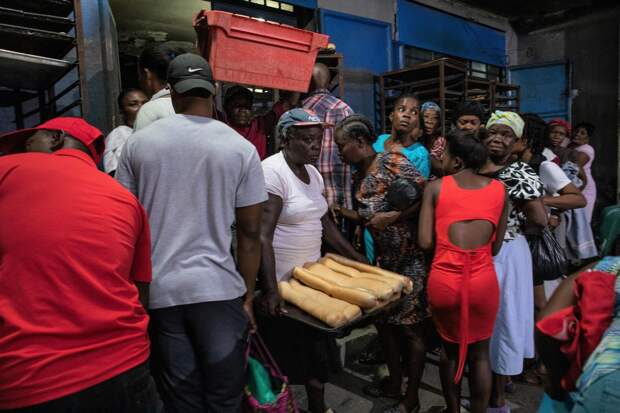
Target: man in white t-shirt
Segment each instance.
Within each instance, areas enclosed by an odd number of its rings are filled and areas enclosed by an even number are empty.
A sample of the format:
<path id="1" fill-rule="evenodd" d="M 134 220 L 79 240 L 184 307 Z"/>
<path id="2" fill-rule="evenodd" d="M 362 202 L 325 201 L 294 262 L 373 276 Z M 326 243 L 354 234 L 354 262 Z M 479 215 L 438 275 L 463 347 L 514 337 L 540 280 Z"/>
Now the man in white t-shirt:
<path id="1" fill-rule="evenodd" d="M 236 413 L 240 411 L 243 387 L 245 383 L 245 356 L 248 328 L 255 326 L 252 309 L 255 283 L 260 260 L 260 226 L 264 202 L 267 198 L 260 160 L 254 146 L 227 125 L 212 118 L 214 86 L 209 63 L 198 55 L 184 54 L 172 60 L 168 72 L 172 102 L 177 114 L 161 119 L 134 133 L 127 143 L 119 161 L 116 178 L 140 199 L 148 213 L 152 237 L 153 281 L 151 285 L 150 306 L 155 374 L 167 412 L 201 412 Z M 236 221 L 238 267 L 230 251 L 232 239 L 231 225 Z"/>
<path id="2" fill-rule="evenodd" d="M 150 101 L 143 105 L 138 113 L 133 128 L 135 132 L 149 125 L 159 119 L 167 117 L 175 113 L 172 103 L 169 89 L 166 82 L 167 73 L 170 62 L 178 56 L 186 52 L 184 49 L 172 46 L 169 42 L 164 44 L 151 45 L 147 46 L 141 53 L 138 64 L 140 88 L 150 97 Z"/>

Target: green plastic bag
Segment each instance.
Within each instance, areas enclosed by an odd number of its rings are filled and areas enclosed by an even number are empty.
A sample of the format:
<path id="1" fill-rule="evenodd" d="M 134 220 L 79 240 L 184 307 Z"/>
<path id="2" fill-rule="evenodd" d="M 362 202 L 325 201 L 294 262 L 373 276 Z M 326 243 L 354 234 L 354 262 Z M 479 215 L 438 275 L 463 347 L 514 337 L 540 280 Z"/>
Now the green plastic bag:
<path id="1" fill-rule="evenodd" d="M 248 380 L 248 386 L 251 393 L 260 404 L 271 404 L 277 401 L 277 397 L 273 391 L 269 374 L 262 364 L 257 360 L 249 356 L 248 365 L 248 371 L 249 375 Z"/>

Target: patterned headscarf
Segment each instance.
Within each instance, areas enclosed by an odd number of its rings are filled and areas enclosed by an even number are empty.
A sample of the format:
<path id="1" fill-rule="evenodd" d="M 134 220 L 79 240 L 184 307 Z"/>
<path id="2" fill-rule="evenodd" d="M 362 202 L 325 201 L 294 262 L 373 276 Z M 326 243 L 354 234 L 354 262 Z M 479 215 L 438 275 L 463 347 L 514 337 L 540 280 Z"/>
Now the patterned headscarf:
<path id="1" fill-rule="evenodd" d="M 487 129 L 496 124 L 503 125 L 510 127 L 518 138 L 522 138 L 525 124 L 523 120 L 517 113 L 513 112 L 496 110 L 491 116 L 486 125 Z"/>
<path id="2" fill-rule="evenodd" d="M 557 118 L 550 121 L 549 122 L 549 127 L 558 126 L 564 127 L 566 131 L 567 136 L 569 137 L 571 136 L 572 128 L 570 123 L 563 119 L 562 119 Z"/>
<path id="3" fill-rule="evenodd" d="M 429 110 L 433 110 L 437 111 L 438 114 L 441 114 L 441 109 L 438 104 L 432 101 L 428 101 L 424 103 L 421 108 L 421 112 L 423 115 L 425 111 L 431 109 Z"/>

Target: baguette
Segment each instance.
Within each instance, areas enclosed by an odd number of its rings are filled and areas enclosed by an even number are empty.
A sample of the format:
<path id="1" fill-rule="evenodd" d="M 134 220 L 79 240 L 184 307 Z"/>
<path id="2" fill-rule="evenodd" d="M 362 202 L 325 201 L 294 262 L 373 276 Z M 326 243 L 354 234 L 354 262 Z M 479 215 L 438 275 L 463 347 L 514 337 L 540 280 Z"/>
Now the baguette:
<path id="1" fill-rule="evenodd" d="M 366 291 L 358 289 L 342 287 L 325 280 L 322 278 L 301 267 L 295 267 L 293 270 L 293 276 L 298 280 L 309 287 L 323 292 L 328 295 L 358 306 L 364 309 L 370 309 L 378 305 L 378 301 L 376 297 L 370 293 Z"/>
<path id="2" fill-rule="evenodd" d="M 360 277 L 354 278 L 348 276 L 334 271 L 322 264 L 316 263 L 311 263 L 304 266 L 309 271 L 327 281 L 346 288 L 354 288 L 369 292 L 381 300 L 388 300 L 393 294 L 392 286 L 382 281 L 369 278 L 364 278 Z"/>
<path id="3" fill-rule="evenodd" d="M 294 290 L 298 291 L 313 300 L 317 301 L 323 305 L 327 305 L 333 308 L 333 311 L 340 311 L 344 314 L 348 321 L 352 321 L 361 315 L 361 311 L 360 307 L 339 299 L 329 296 L 324 293 L 305 286 L 299 283 L 296 279 L 292 279 L 289 283 Z"/>
<path id="4" fill-rule="evenodd" d="M 329 253 L 324 256 L 331 259 L 341 264 L 352 267 L 362 272 L 367 272 L 394 279 L 401 281 L 404 286 L 404 291 L 407 293 L 411 293 L 413 289 L 413 281 L 407 277 L 401 275 L 378 267 L 358 262 L 336 254 Z"/>
<path id="5" fill-rule="evenodd" d="M 355 278 L 360 276 L 360 271 L 354 268 L 339 263 L 328 257 L 322 257 L 318 262 L 326 266 L 335 271 Z"/>
<path id="6" fill-rule="evenodd" d="M 382 276 L 374 273 L 362 272 L 356 269 L 339 263 L 328 257 L 323 257 L 318 262 L 335 271 L 349 276 L 353 278 L 370 278 L 389 284 L 394 294 L 399 293 L 403 290 L 405 284 L 403 280 Z"/>
<path id="7" fill-rule="evenodd" d="M 372 273 L 360 272 L 360 278 L 368 278 L 377 280 L 385 283 L 389 285 L 392 289 L 395 294 L 400 293 L 403 289 L 405 283 L 401 280 L 386 277 Z"/>
<path id="8" fill-rule="evenodd" d="M 342 312 L 330 311 L 329 307 L 318 301 L 310 299 L 306 296 L 293 289 L 289 283 L 285 282 L 279 282 L 279 291 L 285 301 L 293 304 L 331 327 L 339 327 L 349 322 Z"/>

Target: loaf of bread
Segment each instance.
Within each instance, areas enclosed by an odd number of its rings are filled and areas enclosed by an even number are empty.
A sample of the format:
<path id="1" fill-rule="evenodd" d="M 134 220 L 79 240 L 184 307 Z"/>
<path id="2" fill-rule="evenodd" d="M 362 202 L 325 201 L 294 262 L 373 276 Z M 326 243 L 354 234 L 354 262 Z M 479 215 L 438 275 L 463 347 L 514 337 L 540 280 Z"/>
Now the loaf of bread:
<path id="1" fill-rule="evenodd" d="M 361 272 L 356 269 L 339 263 L 328 257 L 323 257 L 318 262 L 333 270 L 333 271 L 347 275 L 353 278 L 371 278 L 385 283 L 389 285 L 394 293 L 400 293 L 403 289 L 405 283 L 401 280 L 367 272 Z"/>
<path id="2" fill-rule="evenodd" d="M 331 297 L 324 293 L 305 286 L 300 283 L 295 279 L 291 279 L 290 284 L 292 288 L 310 299 L 318 302 L 322 305 L 325 305 L 329 307 L 331 311 L 338 311 L 343 313 L 349 322 L 354 320 L 361 315 L 361 311 L 360 307 L 339 299 Z"/>
<path id="3" fill-rule="evenodd" d="M 342 273 L 351 277 L 360 277 L 360 271 L 354 268 L 339 263 L 328 257 L 322 257 L 318 262 L 324 265 L 337 272 Z"/>
<path id="4" fill-rule="evenodd" d="M 293 270 L 293 276 L 303 284 L 313 289 L 321 291 L 330 296 L 358 306 L 364 309 L 370 309 L 378 305 L 378 298 L 369 292 L 362 289 L 342 287 L 324 279 L 301 267 L 295 267 Z"/>
<path id="5" fill-rule="evenodd" d="M 317 263 L 309 263 L 303 266 L 312 273 L 327 281 L 343 287 L 358 289 L 371 293 L 380 300 L 388 300 L 393 294 L 392 286 L 380 280 L 360 277 L 354 278 L 332 270 L 323 264 Z"/>
<path id="6" fill-rule="evenodd" d="M 279 290 L 282 297 L 285 301 L 293 304 L 331 327 L 339 327 L 347 323 L 348 320 L 342 311 L 336 311 L 327 304 L 319 300 L 309 298 L 293 288 L 288 282 L 279 282 Z"/>
<path id="7" fill-rule="evenodd" d="M 392 290 L 394 294 L 402 292 L 404 288 L 404 281 L 379 275 L 371 273 L 361 272 L 359 278 L 364 278 L 373 279 L 388 284 Z"/>
<path id="8" fill-rule="evenodd" d="M 346 258 L 337 254 L 329 253 L 324 256 L 333 260 L 339 263 L 356 269 L 361 272 L 366 272 L 398 280 L 403 283 L 405 293 L 411 293 L 413 289 L 413 281 L 407 277 L 401 275 L 378 267 L 366 264 Z"/>

